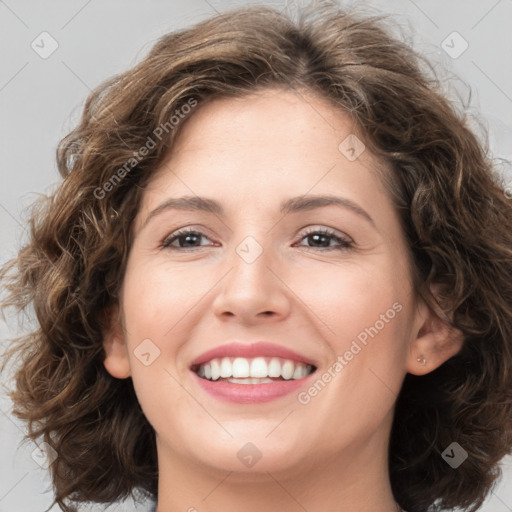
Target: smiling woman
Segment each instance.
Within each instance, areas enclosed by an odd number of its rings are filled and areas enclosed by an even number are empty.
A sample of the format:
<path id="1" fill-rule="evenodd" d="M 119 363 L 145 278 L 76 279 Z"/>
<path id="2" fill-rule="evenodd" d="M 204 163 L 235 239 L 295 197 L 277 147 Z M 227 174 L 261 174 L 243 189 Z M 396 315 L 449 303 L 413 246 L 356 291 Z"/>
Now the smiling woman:
<path id="1" fill-rule="evenodd" d="M 15 342 L 9 355 L 19 363 L 12 397 L 17 415 L 28 422 L 31 439 L 42 439 L 56 452 L 51 470 L 58 506 L 68 512 L 84 501 L 111 503 L 140 489 L 155 500 L 158 512 L 260 511 L 426 512 L 447 506 L 477 511 L 499 474 L 498 461 L 512 449 L 512 281 L 512 208 L 480 143 L 452 107 L 418 55 L 391 36 L 383 21 L 322 4 L 303 12 L 297 24 L 267 6 L 237 9 L 162 38 L 139 65 L 98 88 L 88 99 L 81 122 L 59 145 L 58 161 L 63 180 L 57 191 L 34 208 L 30 241 L 0 273 L 9 293 L 4 306 L 34 307 L 39 328 Z"/>

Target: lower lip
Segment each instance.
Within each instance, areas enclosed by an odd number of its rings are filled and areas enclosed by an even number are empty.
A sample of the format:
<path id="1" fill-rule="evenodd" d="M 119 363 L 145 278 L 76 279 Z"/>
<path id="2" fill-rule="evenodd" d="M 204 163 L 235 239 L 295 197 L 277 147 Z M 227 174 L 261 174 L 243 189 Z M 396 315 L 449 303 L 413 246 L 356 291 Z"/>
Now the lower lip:
<path id="1" fill-rule="evenodd" d="M 240 384 L 230 383 L 226 381 L 212 381 L 199 377 L 195 372 L 191 371 L 192 374 L 201 388 L 214 397 L 222 401 L 235 403 L 248 404 L 268 402 L 290 394 L 300 389 L 307 381 L 311 379 L 315 372 L 301 379 L 276 381 L 272 383 L 256 384 Z"/>

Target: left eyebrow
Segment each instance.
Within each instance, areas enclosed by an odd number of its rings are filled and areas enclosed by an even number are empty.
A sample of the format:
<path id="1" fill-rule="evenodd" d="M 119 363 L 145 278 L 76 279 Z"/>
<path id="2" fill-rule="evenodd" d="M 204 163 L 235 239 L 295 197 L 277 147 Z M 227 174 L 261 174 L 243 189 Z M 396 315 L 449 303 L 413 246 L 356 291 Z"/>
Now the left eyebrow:
<path id="1" fill-rule="evenodd" d="M 375 223 L 371 217 L 361 206 L 349 199 L 344 197 L 329 195 L 311 195 L 307 196 L 299 196 L 290 198 L 282 202 L 280 206 L 280 212 L 283 214 L 293 213 L 311 210 L 329 206 L 335 206 L 350 210 L 363 218 L 375 228 Z M 177 198 L 171 198 L 167 199 L 149 213 L 141 228 L 141 229 L 154 217 L 164 211 L 170 209 L 175 209 L 189 211 L 201 211 L 220 216 L 224 214 L 224 209 L 217 201 L 208 198 L 196 196 L 185 196 Z"/>
<path id="2" fill-rule="evenodd" d="M 375 227 L 375 224 L 372 218 L 361 206 L 349 199 L 344 197 L 329 195 L 311 195 L 307 196 L 300 196 L 291 198 L 283 202 L 280 209 L 281 213 L 284 214 L 303 211 L 307 211 L 323 207 L 331 206 L 331 205 L 351 210 L 358 215 L 362 217 Z"/>

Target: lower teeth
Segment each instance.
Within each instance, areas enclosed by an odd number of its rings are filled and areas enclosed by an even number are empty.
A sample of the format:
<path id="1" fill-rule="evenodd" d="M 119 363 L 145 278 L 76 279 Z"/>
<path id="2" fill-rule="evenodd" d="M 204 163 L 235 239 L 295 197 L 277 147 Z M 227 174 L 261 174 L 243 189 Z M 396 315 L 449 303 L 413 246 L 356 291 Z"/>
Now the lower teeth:
<path id="1" fill-rule="evenodd" d="M 271 383 L 275 382 L 272 379 L 268 378 L 252 378 L 248 377 L 250 378 L 226 378 L 227 382 L 238 384 L 256 384 Z"/>
<path id="2" fill-rule="evenodd" d="M 220 378 L 216 381 L 224 381 L 236 384 L 255 384 L 272 383 L 276 380 L 284 380 L 280 378 L 273 379 L 266 377 L 268 378 L 234 378 Z"/>

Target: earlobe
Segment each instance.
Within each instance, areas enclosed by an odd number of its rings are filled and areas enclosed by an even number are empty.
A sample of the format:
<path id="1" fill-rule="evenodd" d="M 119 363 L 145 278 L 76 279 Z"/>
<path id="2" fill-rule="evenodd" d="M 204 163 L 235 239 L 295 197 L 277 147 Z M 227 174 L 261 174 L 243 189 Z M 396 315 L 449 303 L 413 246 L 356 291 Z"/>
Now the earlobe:
<path id="1" fill-rule="evenodd" d="M 118 306 L 114 306 L 108 312 L 107 323 L 109 326 L 103 336 L 103 345 L 105 352 L 104 366 L 111 375 L 119 379 L 124 379 L 131 376 L 131 370 L 129 362 L 128 351 L 122 327 Z"/>
<path id="2" fill-rule="evenodd" d="M 463 334 L 460 330 L 453 328 L 437 315 L 422 301 L 421 305 L 418 310 L 418 319 L 414 333 L 416 338 L 411 341 L 406 369 L 409 373 L 417 375 L 424 375 L 433 371 L 459 352 L 462 347 L 464 342 L 464 338 Z"/>

